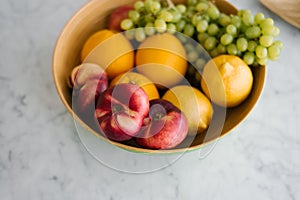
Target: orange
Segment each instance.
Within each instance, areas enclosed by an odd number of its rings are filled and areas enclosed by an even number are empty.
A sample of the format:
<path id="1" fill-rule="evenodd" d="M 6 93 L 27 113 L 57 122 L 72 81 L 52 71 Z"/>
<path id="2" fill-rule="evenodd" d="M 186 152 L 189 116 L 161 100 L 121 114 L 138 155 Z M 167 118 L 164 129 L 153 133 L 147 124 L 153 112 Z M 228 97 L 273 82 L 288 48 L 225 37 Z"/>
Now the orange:
<path id="1" fill-rule="evenodd" d="M 138 71 L 146 76 L 160 88 L 165 87 L 170 87 L 181 81 L 183 79 L 187 69 L 186 53 L 184 48 L 180 41 L 173 35 L 168 33 L 164 33 L 151 36 L 145 39 L 140 45 L 137 50 L 136 57 L 136 65 Z"/>
<path id="2" fill-rule="evenodd" d="M 94 63 L 99 65 L 107 72 L 109 79 L 111 79 L 118 75 L 119 75 L 133 68 L 134 66 L 134 52 L 133 48 L 131 44 L 127 39 L 127 38 L 120 33 L 116 33 L 110 30 L 104 29 L 95 33 L 88 38 L 83 47 L 81 53 L 81 60 L 84 62 Z"/>
<path id="3" fill-rule="evenodd" d="M 149 100 L 157 99 L 159 98 L 159 94 L 157 89 L 155 85 L 149 79 L 143 75 L 135 72 L 127 72 L 116 77 L 111 81 L 110 85 L 111 87 L 117 84 L 122 83 L 128 83 L 135 84 L 142 88 L 145 91 L 149 98 Z"/>
<path id="4" fill-rule="evenodd" d="M 238 105 L 244 101 L 250 93 L 252 88 L 253 82 L 253 77 L 252 72 L 250 68 L 242 59 L 237 56 L 231 55 L 221 55 L 214 58 L 207 63 L 204 67 L 202 75 L 201 86 L 205 94 L 210 97 L 213 102 L 221 106 L 228 107 L 233 107 Z"/>
<path id="5" fill-rule="evenodd" d="M 170 102 L 180 109 L 186 116 L 187 118 L 189 130 L 189 135 L 195 135 L 204 131 L 208 128 L 213 114 L 213 108 L 211 103 L 207 97 L 199 90 L 191 86 L 185 85 L 179 85 L 170 89 L 164 94 L 162 98 Z"/>

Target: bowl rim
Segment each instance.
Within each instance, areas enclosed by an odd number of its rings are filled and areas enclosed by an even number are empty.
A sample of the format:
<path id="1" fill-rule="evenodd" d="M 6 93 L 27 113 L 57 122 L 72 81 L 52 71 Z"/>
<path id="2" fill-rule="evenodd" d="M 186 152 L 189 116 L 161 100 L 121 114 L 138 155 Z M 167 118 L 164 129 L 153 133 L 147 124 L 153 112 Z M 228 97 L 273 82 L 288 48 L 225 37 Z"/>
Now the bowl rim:
<path id="1" fill-rule="evenodd" d="M 63 36 L 69 30 L 76 19 L 84 12 L 90 7 L 100 2 L 95 0 L 87 2 L 76 11 L 66 23 L 63 27 L 62 31 L 60 32 L 56 41 L 55 47 L 53 52 L 52 61 L 52 74 L 54 83 L 59 97 L 69 113 L 78 123 L 80 125 L 86 130 L 94 135 L 98 138 L 115 146 L 127 151 L 135 153 L 150 154 L 173 154 L 190 152 L 201 149 L 205 146 L 218 141 L 231 133 L 233 129 L 243 122 L 254 108 L 261 97 L 261 95 L 256 98 L 252 107 L 245 112 L 243 118 L 237 123 L 229 129 L 225 133 L 220 135 L 217 137 L 210 140 L 197 145 L 182 148 L 164 149 L 155 150 L 132 146 L 115 141 L 110 140 L 103 136 L 98 133 L 90 127 L 77 116 L 68 103 L 65 97 L 61 88 L 59 87 L 56 69 L 57 62 L 58 62 L 56 58 L 60 47 L 63 42 Z M 258 67 L 262 68 L 260 72 L 264 78 L 260 80 L 261 87 L 258 88 L 258 93 L 261 94 L 263 90 L 264 88 L 266 77 L 266 66 L 264 65 Z M 233 5 L 229 2 L 225 0 L 215 0 L 212 2 L 217 3 L 217 2 L 221 3 L 226 4 L 237 11 L 238 9 Z"/>

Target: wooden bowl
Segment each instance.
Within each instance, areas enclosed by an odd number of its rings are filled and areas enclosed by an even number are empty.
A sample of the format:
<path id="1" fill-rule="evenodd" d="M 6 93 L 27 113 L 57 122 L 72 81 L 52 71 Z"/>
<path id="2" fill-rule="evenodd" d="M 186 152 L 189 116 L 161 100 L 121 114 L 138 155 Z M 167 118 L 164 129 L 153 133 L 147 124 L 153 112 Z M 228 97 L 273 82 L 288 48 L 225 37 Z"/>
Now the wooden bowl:
<path id="1" fill-rule="evenodd" d="M 122 143 L 111 141 L 99 134 L 79 119 L 72 109 L 72 92 L 68 85 L 68 79 L 71 72 L 74 67 L 80 64 L 80 52 L 84 43 L 90 35 L 98 30 L 105 28 L 107 23 L 108 17 L 112 10 L 121 5 L 132 4 L 135 0 L 94 0 L 89 2 L 78 11 L 69 21 L 64 28 L 59 37 L 54 51 L 53 60 L 53 72 L 54 82 L 58 93 L 62 101 L 66 108 L 79 124 L 83 126 L 88 132 L 97 136 L 98 138 L 124 149 L 135 152 L 148 153 L 175 153 L 194 150 L 198 149 L 209 143 L 216 141 L 226 135 L 240 123 L 244 120 L 256 103 L 262 91 L 265 79 L 266 66 L 257 67 L 252 69 L 254 80 L 253 88 L 251 94 L 243 103 L 236 107 L 226 110 L 224 117 L 224 123 L 215 127 L 210 127 L 212 131 L 198 135 L 190 142 L 188 146 L 181 145 L 174 149 L 166 150 L 153 150 L 141 148 L 130 142 Z M 215 0 L 214 2 L 220 10 L 222 12 L 228 14 L 236 14 L 237 10 L 235 7 L 226 1 L 220 0 Z M 174 0 L 173 3 L 184 3 L 184 0 Z"/>

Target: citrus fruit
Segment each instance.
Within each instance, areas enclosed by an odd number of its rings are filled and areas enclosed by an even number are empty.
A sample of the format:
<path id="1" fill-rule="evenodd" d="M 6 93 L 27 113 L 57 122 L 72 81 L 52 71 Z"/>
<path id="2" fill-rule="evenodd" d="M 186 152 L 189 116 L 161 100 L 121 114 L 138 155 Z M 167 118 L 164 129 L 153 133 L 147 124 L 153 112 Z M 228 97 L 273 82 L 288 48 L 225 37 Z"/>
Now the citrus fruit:
<path id="1" fill-rule="evenodd" d="M 205 94 L 210 97 L 212 101 L 218 105 L 226 107 L 233 107 L 238 105 L 245 100 L 250 93 L 252 88 L 253 82 L 253 77 L 252 72 L 250 68 L 242 59 L 237 56 L 231 55 L 221 55 L 214 58 L 207 63 L 204 68 L 203 71 L 201 83 L 201 86 Z"/>
<path id="2" fill-rule="evenodd" d="M 120 33 L 116 33 L 107 29 L 103 29 L 95 33 L 87 39 L 82 49 L 81 54 L 81 60 L 84 62 L 94 63 L 100 65 L 107 72 L 109 79 L 111 79 L 116 76 L 125 72 L 133 68 L 134 64 L 134 53 L 133 48 L 131 44 L 127 39 L 127 38 Z"/>
<path id="3" fill-rule="evenodd" d="M 211 103 L 207 97 L 203 93 L 197 89 L 191 86 L 185 85 L 179 85 L 169 89 L 165 94 L 164 94 L 162 98 L 170 102 L 180 109 L 187 117 L 189 130 L 189 135 L 194 135 L 202 132 L 207 129 L 212 117 L 213 113 L 213 108 Z"/>
<path id="4" fill-rule="evenodd" d="M 110 84 L 111 87 L 117 84 L 122 83 L 128 83 L 135 84 L 142 88 L 146 93 L 148 96 L 149 100 L 156 99 L 160 98 L 159 97 L 159 94 L 157 89 L 155 85 L 149 79 L 143 75 L 135 72 L 126 72 L 126 73 L 119 75 L 112 80 Z"/>
<path id="5" fill-rule="evenodd" d="M 187 69 L 186 53 L 184 48 L 180 41 L 173 35 L 168 33 L 164 33 L 151 36 L 145 39 L 140 45 L 137 50 L 136 56 L 136 60 L 137 70 L 141 73 L 147 77 L 159 87 L 170 87 L 181 81 L 183 79 Z"/>

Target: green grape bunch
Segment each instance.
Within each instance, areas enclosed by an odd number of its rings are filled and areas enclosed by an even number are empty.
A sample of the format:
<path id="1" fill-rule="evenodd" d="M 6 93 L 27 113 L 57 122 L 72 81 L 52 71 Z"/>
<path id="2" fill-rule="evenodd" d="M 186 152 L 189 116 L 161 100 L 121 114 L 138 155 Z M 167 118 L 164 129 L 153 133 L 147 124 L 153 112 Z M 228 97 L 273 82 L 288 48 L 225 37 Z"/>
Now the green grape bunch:
<path id="1" fill-rule="evenodd" d="M 147 37 L 157 33 L 164 33 L 166 32 L 174 34 L 178 32 L 192 38 L 201 44 L 206 51 L 213 57 L 223 54 L 229 54 L 239 56 L 249 65 L 257 66 L 262 65 L 266 65 L 268 60 L 274 61 L 278 59 L 283 46 L 282 42 L 275 38 L 279 36 L 280 32 L 278 27 L 274 25 L 273 19 L 265 17 L 263 13 L 252 14 L 251 10 L 239 10 L 237 15 L 228 15 L 220 12 L 218 8 L 211 2 L 207 0 L 187 0 L 187 4 L 179 4 L 175 5 L 169 0 L 147 0 L 134 2 L 134 10 L 129 11 L 128 17 L 121 22 L 120 26 L 125 31 L 133 30 L 126 34 L 131 39 L 141 42 Z M 195 51 L 191 51 L 188 56 L 193 60 L 198 60 Z M 197 63 L 203 63 L 202 60 Z"/>

